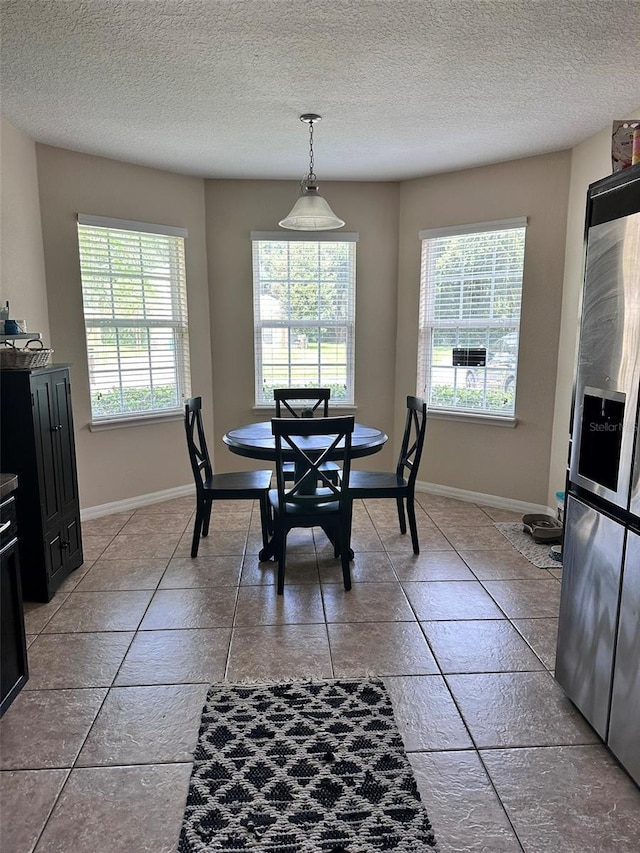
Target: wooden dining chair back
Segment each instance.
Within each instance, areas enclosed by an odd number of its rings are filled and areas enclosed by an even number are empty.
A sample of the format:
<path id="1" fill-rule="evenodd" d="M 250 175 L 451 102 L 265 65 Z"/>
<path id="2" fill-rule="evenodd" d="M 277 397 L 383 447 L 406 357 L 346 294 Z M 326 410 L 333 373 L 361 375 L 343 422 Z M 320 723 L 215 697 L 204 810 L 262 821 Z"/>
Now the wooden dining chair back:
<path id="1" fill-rule="evenodd" d="M 272 472 L 268 470 L 215 474 L 212 469 L 202 421 L 202 402 L 201 397 L 186 399 L 184 422 L 189 456 L 196 487 L 196 513 L 191 550 L 191 558 L 197 557 L 200 538 L 208 536 L 212 506 L 214 500 L 258 500 L 260 507 L 263 547 L 267 546 L 271 528 L 269 498 Z"/>
<path id="2" fill-rule="evenodd" d="M 273 390 L 274 396 L 276 417 L 313 417 L 317 414 L 322 417 L 329 417 L 329 410 L 330 388 L 277 388 Z"/>
<path id="3" fill-rule="evenodd" d="M 274 532 L 278 562 L 277 593 L 283 594 L 287 535 L 292 528 L 322 527 L 334 544 L 334 556 L 341 556 L 344 585 L 347 590 L 351 589 L 349 536 L 350 520 L 348 494 L 354 424 L 354 416 L 350 416 L 310 419 L 276 418 L 272 420 L 272 430 L 275 440 L 276 474 L 277 488 L 269 493 L 274 516 Z M 323 467 L 331 455 L 337 460 L 342 470 L 342 475 L 336 482 Z M 291 462 L 295 468 L 292 482 L 285 477 L 284 462 Z"/>
<path id="4" fill-rule="evenodd" d="M 329 403 L 331 388 L 280 388 L 274 390 L 274 394 L 276 417 L 285 417 L 306 419 L 314 416 L 329 417 Z M 339 481 L 340 474 L 340 466 L 333 461 L 328 461 L 322 464 L 322 470 L 334 483 Z M 285 479 L 289 481 L 293 479 L 294 468 L 292 463 L 285 463 L 284 470 Z"/>
<path id="5" fill-rule="evenodd" d="M 419 544 L 415 511 L 415 485 L 424 445 L 427 422 L 427 409 L 425 400 L 412 396 L 407 396 L 405 426 L 399 455 L 395 472 L 351 471 L 349 490 L 351 500 L 359 498 L 395 498 L 397 506 L 400 530 L 402 534 L 406 533 L 405 503 L 410 529 L 414 554 L 419 554 Z"/>

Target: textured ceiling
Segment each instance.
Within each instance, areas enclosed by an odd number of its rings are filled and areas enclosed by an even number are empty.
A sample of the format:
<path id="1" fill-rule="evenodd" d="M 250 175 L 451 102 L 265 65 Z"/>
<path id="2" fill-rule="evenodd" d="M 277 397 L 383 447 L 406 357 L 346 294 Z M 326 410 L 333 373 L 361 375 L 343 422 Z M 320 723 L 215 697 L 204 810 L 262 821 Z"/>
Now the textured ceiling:
<path id="1" fill-rule="evenodd" d="M 399 180 L 571 147 L 640 106 L 638 51 L 640 44 L 640 0 L 266 0 L 1 0 L 1 109 L 8 120 L 41 143 L 209 178 L 301 178 L 308 166 L 308 128 L 297 120 L 302 112 L 318 112 L 324 117 L 315 130 L 316 171 L 320 180 Z"/>

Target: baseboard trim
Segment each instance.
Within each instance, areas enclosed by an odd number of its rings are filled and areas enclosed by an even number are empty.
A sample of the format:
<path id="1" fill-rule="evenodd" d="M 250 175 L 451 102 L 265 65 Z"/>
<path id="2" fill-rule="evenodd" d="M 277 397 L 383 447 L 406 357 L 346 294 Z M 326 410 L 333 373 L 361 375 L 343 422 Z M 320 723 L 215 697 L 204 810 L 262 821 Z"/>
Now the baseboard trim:
<path id="1" fill-rule="evenodd" d="M 502 497 L 496 495 L 480 493 L 433 483 L 416 481 L 416 491 L 434 494 L 476 504 L 484 505 L 513 511 L 519 513 L 535 513 L 555 515 L 555 510 L 545 506 Z"/>
<path id="2" fill-rule="evenodd" d="M 84 521 L 93 519 L 162 502 L 172 499 L 193 495 L 195 508 L 195 486 L 191 484 L 142 495 L 104 504 L 86 508 L 81 510 L 81 520 Z"/>

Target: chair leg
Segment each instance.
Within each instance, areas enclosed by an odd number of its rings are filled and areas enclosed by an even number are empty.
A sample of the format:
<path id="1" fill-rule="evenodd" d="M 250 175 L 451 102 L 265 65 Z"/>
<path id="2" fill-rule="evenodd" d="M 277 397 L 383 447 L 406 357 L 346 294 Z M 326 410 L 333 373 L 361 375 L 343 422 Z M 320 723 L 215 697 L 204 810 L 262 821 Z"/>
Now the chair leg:
<path id="1" fill-rule="evenodd" d="M 202 529 L 202 536 L 204 537 L 208 536 L 210 520 L 211 516 L 213 499 L 209 499 L 206 501 L 205 508 Z"/>
<path id="2" fill-rule="evenodd" d="M 267 547 L 272 526 L 270 519 L 269 501 L 267 494 L 260 496 L 260 505 L 261 527 L 263 547 Z"/>
<path id="3" fill-rule="evenodd" d="M 338 525 L 336 531 L 336 541 L 340 543 L 340 552 L 344 586 L 346 591 L 351 590 L 350 555 L 350 523 L 348 519 L 344 519 L 344 523 Z"/>
<path id="4" fill-rule="evenodd" d="M 284 578 L 286 554 L 286 530 L 280 530 L 278 534 L 278 559 L 277 582 L 277 594 L 282 595 L 284 591 Z M 276 521 L 276 530 L 277 528 L 277 519 Z"/>
<path id="5" fill-rule="evenodd" d="M 193 558 L 197 557 L 202 526 L 203 526 L 206 509 L 206 505 L 204 501 L 198 501 L 196 510 L 196 514 L 191 550 L 191 557 Z"/>
<path id="6" fill-rule="evenodd" d="M 407 511 L 409 522 L 413 551 L 417 556 L 420 552 L 419 545 L 417 527 L 415 512 L 414 499 L 413 495 L 407 495 Z"/>
<path id="7" fill-rule="evenodd" d="M 406 534 L 407 529 L 405 515 L 403 499 L 401 496 L 396 498 L 398 514 L 400 530 L 401 534 Z"/>

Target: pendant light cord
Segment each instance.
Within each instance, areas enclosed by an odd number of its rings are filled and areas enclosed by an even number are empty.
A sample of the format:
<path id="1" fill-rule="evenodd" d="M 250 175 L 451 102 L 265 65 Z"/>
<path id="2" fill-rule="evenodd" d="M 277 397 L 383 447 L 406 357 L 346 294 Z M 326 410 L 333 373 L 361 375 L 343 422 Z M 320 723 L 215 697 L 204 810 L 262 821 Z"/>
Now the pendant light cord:
<path id="1" fill-rule="evenodd" d="M 316 176 L 314 170 L 314 161 L 313 138 L 313 121 L 309 121 L 309 139 L 310 157 L 309 168 L 308 181 L 316 181 Z"/>

